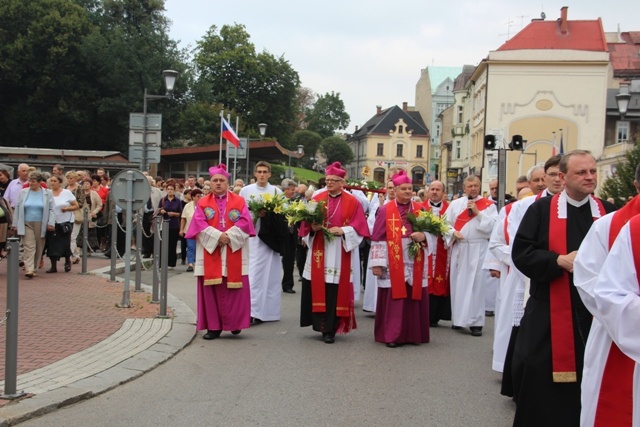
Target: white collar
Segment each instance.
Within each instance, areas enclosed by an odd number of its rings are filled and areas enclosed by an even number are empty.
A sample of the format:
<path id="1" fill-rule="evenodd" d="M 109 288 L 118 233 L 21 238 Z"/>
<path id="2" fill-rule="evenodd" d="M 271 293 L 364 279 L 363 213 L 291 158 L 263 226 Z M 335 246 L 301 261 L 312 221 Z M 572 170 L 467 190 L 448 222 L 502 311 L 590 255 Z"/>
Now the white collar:
<path id="1" fill-rule="evenodd" d="M 584 200 L 580 201 L 575 201 L 568 197 L 564 189 L 559 195 L 558 204 L 558 218 L 563 219 L 567 219 L 567 204 L 578 207 L 582 206 L 588 202 L 590 205 L 591 213 L 593 218 L 600 218 L 601 216 L 598 204 L 594 198 L 588 195 Z"/>

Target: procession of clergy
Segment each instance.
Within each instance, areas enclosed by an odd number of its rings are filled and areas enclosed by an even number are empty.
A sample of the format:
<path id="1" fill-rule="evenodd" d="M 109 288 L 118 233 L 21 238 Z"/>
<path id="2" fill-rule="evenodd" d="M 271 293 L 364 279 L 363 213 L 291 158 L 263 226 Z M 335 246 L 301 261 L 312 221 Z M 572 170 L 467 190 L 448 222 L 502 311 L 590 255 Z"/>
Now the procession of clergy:
<path id="1" fill-rule="evenodd" d="M 502 393 L 516 402 L 515 426 L 640 426 L 639 393 L 640 370 L 635 370 L 640 358 L 640 295 L 637 272 L 640 267 L 640 215 L 638 195 L 617 212 L 612 204 L 596 198 L 596 161 L 588 151 L 575 150 L 531 168 L 517 183 L 520 199 L 497 211 L 495 200 L 480 197 L 480 180 L 472 175 L 464 181 L 465 196 L 447 203 L 442 182 L 431 182 L 423 204 L 414 199 L 412 180 L 400 169 L 387 182 L 387 196 L 369 200 L 360 190 L 344 190 L 346 172 L 337 161 L 326 168 L 326 187 L 313 193 L 312 200 L 325 203 L 324 224 L 299 223 L 295 228 L 306 254 L 302 276 L 300 324 L 321 333 L 324 343 L 334 343 L 335 336 L 357 328 L 353 302 L 360 297 L 360 283 L 364 283 L 363 309 L 375 313 L 375 340 L 390 347 L 429 342 L 429 328 L 438 326 L 440 320 L 450 320 L 453 329 L 481 337 L 486 313 L 494 310 L 493 369 L 502 373 Z M 248 210 L 248 200 L 282 191 L 269 183 L 270 164 L 260 161 L 255 168 L 256 182 L 242 189 L 239 196 L 228 190 L 229 175 L 223 163 L 210 169 L 212 193 L 200 200 L 186 237 L 196 239 L 197 329 L 205 331 L 203 339 L 213 340 L 226 330 L 236 335 L 253 324 L 280 320 L 282 261 L 276 242 L 282 233 L 273 213 Z M 450 229 L 441 235 L 414 231 L 407 216 L 425 210 L 444 218 Z M 421 253 L 409 255 L 409 245 L 419 244 Z M 640 165 L 636 171 L 635 186 L 640 192 Z"/>

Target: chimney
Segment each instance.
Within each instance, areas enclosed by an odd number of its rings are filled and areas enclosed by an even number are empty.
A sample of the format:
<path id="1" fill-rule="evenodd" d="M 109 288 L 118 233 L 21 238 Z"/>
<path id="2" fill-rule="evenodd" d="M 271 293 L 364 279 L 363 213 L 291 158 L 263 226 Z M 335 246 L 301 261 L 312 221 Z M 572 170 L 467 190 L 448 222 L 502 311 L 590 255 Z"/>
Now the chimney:
<path id="1" fill-rule="evenodd" d="M 359 126 L 357 125 L 355 125 L 355 132 L 353 133 L 357 133 L 358 129 L 359 131 Z"/>
<path id="2" fill-rule="evenodd" d="M 408 102 L 403 102 L 402 106 L 402 110 L 405 112 L 407 112 L 408 108 Z"/>
<path id="3" fill-rule="evenodd" d="M 382 110 L 382 106 L 381 105 L 377 105 L 376 108 L 377 112 L 376 113 L 377 115 L 381 114 Z"/>
<path id="4" fill-rule="evenodd" d="M 568 34 L 568 24 L 567 20 L 568 8 L 569 7 L 565 6 L 561 8 L 560 28 L 560 32 L 563 36 Z"/>

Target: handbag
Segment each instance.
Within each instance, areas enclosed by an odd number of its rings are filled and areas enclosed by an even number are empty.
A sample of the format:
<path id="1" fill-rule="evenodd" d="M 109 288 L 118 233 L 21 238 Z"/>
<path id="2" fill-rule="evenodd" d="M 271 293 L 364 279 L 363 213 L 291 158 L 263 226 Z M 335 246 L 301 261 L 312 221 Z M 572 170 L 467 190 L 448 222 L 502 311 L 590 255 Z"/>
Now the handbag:
<path id="1" fill-rule="evenodd" d="M 57 223 L 55 226 L 57 230 L 55 231 L 58 231 L 63 234 L 70 234 L 73 228 L 73 224 L 70 222 L 65 222 L 63 223 Z"/>

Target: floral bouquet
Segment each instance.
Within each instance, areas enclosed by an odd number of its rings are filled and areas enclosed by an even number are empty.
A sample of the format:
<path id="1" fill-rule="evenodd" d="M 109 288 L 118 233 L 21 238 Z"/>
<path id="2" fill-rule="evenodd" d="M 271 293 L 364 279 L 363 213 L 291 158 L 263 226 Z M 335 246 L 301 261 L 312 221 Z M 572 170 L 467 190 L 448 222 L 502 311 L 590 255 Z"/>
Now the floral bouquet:
<path id="1" fill-rule="evenodd" d="M 251 195 L 247 204 L 249 209 L 252 213 L 253 221 L 255 226 L 259 217 L 259 211 L 272 212 L 276 214 L 280 214 L 284 213 L 284 206 L 287 201 L 285 195 L 276 193 L 272 194 L 267 193 L 260 196 Z"/>
<path id="2" fill-rule="evenodd" d="M 434 214 L 430 211 L 421 211 L 416 215 L 410 212 L 407 216 L 407 219 L 412 226 L 413 232 L 425 232 L 439 236 L 448 232 L 449 231 L 449 227 L 445 220 L 445 216 L 440 217 Z M 409 248 L 409 254 L 413 259 L 422 248 L 422 244 L 418 242 L 412 242 Z"/>
<path id="3" fill-rule="evenodd" d="M 302 221 L 306 221 L 312 224 L 323 224 L 325 218 L 326 206 L 325 208 L 326 202 L 322 201 L 318 202 L 314 201 L 305 202 L 300 200 L 290 203 L 284 211 L 289 226 Z M 321 230 L 326 240 L 330 242 L 335 236 L 329 232 L 328 228 L 323 225 Z"/>
<path id="4" fill-rule="evenodd" d="M 383 184 L 376 181 L 356 180 L 346 180 L 344 188 L 350 190 L 358 190 L 362 191 L 367 194 L 367 198 L 368 198 L 370 202 L 374 194 L 374 193 L 381 194 L 385 194 L 386 190 Z"/>

